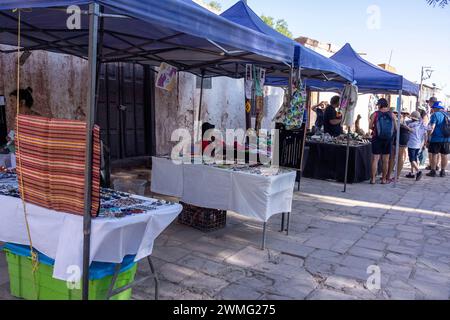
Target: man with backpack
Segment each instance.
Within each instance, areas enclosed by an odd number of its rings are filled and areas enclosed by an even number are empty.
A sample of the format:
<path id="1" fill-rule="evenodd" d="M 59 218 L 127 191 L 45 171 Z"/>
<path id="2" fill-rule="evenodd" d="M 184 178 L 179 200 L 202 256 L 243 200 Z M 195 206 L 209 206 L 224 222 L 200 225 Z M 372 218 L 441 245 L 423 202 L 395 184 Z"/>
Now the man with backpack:
<path id="1" fill-rule="evenodd" d="M 373 153 L 371 171 L 372 173 L 371 184 L 375 184 L 378 170 L 378 164 L 381 157 L 382 159 L 382 177 L 381 184 L 387 184 L 389 166 L 389 162 L 392 146 L 394 133 L 397 129 L 397 125 L 395 116 L 390 110 L 388 102 L 386 99 L 382 98 L 377 103 L 379 110 L 372 115 L 370 120 L 369 127 L 372 131 L 372 155 Z"/>
<path id="2" fill-rule="evenodd" d="M 426 175 L 430 177 L 437 177 L 437 163 L 440 155 L 441 165 L 440 177 L 446 177 L 446 169 L 448 162 L 448 154 L 450 154 L 450 118 L 446 113 L 444 108 L 442 102 L 435 102 L 432 108 L 434 112 L 430 120 L 430 130 L 431 138 L 429 146 L 430 160 L 431 171 Z"/>

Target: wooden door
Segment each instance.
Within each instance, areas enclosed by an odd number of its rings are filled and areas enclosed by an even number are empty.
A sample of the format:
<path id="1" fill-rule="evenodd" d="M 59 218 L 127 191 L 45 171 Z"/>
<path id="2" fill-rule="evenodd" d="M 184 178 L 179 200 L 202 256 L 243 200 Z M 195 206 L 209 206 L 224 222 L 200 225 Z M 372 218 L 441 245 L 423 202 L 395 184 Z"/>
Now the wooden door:
<path id="1" fill-rule="evenodd" d="M 146 76 L 148 73 L 142 65 L 135 64 L 114 63 L 116 64 L 107 64 L 102 66 L 99 78 L 99 94 L 97 116 L 97 123 L 101 126 L 102 141 L 109 147 L 110 151 L 111 160 L 119 160 L 147 156 L 151 156 L 151 136 L 147 133 L 151 131 L 151 120 L 150 116 L 151 100 L 151 89 L 146 88 L 147 83 Z"/>

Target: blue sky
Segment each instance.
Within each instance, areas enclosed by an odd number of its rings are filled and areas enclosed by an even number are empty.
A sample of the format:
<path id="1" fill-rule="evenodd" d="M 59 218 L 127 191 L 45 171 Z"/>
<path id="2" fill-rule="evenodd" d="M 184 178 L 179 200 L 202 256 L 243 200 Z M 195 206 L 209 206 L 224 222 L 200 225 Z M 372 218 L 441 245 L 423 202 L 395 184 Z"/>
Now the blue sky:
<path id="1" fill-rule="evenodd" d="M 393 52 L 391 64 L 397 68 L 397 72 L 403 75 L 412 81 L 420 81 L 421 66 L 431 66 L 436 70 L 428 84 L 435 83 L 450 94 L 450 6 L 444 9 L 429 7 L 425 0 L 329 0 L 312 1 L 308 0 L 248 0 L 248 3 L 256 13 L 286 19 L 294 36 L 306 36 L 327 43 L 332 43 L 340 47 L 349 41 L 356 51 L 367 53 L 364 58 L 376 64 L 388 62 L 392 50 Z M 218 0 L 224 10 L 233 5 L 237 0 Z M 368 14 L 368 9 L 378 9 L 380 19 L 376 19 L 376 14 Z M 379 28 L 369 28 L 368 21 L 376 21 L 371 25 Z"/>

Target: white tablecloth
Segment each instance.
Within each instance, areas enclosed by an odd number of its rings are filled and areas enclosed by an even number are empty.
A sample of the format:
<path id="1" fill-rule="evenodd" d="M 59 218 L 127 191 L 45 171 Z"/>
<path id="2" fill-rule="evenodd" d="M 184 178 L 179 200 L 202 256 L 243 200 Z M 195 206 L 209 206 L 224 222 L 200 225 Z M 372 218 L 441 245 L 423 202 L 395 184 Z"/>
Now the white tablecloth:
<path id="1" fill-rule="evenodd" d="M 183 193 L 183 166 L 181 165 L 177 166 L 167 159 L 156 157 L 152 157 L 152 168 L 157 168 L 157 170 L 152 170 L 151 177 L 151 187 L 152 191 L 158 193 L 162 195 L 170 196 L 174 197 L 181 198 Z M 153 189 L 157 190 L 158 191 L 153 191 Z"/>
<path id="2" fill-rule="evenodd" d="M 202 207 L 233 211 L 239 214 L 257 219 L 259 221 L 266 222 L 274 215 L 286 212 L 291 212 L 296 175 L 294 171 L 271 176 L 266 176 L 217 168 L 209 166 L 188 164 L 176 165 L 170 159 L 160 158 L 153 158 L 152 167 L 152 192 L 165 195 L 176 196 L 186 203 Z"/>
<path id="3" fill-rule="evenodd" d="M 181 205 L 175 204 L 144 214 L 134 215 L 119 219 L 113 218 L 97 218 L 92 220 L 92 228 L 90 261 L 121 263 L 126 255 L 136 255 L 135 262 L 152 254 L 154 241 L 174 220 L 182 210 Z M 83 218 L 79 216 L 57 212 L 33 205 L 27 203 L 27 209 L 33 243 L 34 248 L 55 260 L 54 273 L 54 278 L 62 280 L 74 279 L 74 275 L 68 272 L 70 267 L 78 267 L 82 273 L 83 251 Z M 29 241 L 27 236 L 22 204 L 20 199 L 10 197 L 0 196 L 0 241 L 28 245 Z"/>

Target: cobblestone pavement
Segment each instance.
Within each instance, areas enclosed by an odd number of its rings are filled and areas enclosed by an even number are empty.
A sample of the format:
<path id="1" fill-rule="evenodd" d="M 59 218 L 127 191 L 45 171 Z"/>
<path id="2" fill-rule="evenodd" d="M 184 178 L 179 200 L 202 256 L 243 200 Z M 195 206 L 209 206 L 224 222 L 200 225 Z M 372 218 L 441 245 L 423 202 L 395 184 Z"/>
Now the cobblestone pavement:
<path id="1" fill-rule="evenodd" d="M 289 237 L 280 232 L 280 216 L 270 220 L 266 251 L 260 251 L 261 233 L 261 224 L 229 213 L 227 227 L 219 231 L 206 234 L 175 223 L 159 238 L 155 246 L 153 258 L 160 277 L 160 295 L 162 299 L 337 299 L 450 299 L 450 179 L 425 177 L 420 183 L 403 178 L 397 187 L 365 184 L 350 185 L 347 194 L 342 193 L 342 185 L 324 181 L 304 180 L 301 193 L 296 193 Z M 0 255 L 0 299 L 9 299 L 7 272 L 4 256 Z M 133 299 L 153 299 L 154 285 L 150 281 L 134 290 Z M 380 289 L 368 288 L 368 268 L 380 272 Z M 149 268 L 145 263 L 140 263 L 138 277 L 145 275 Z"/>

